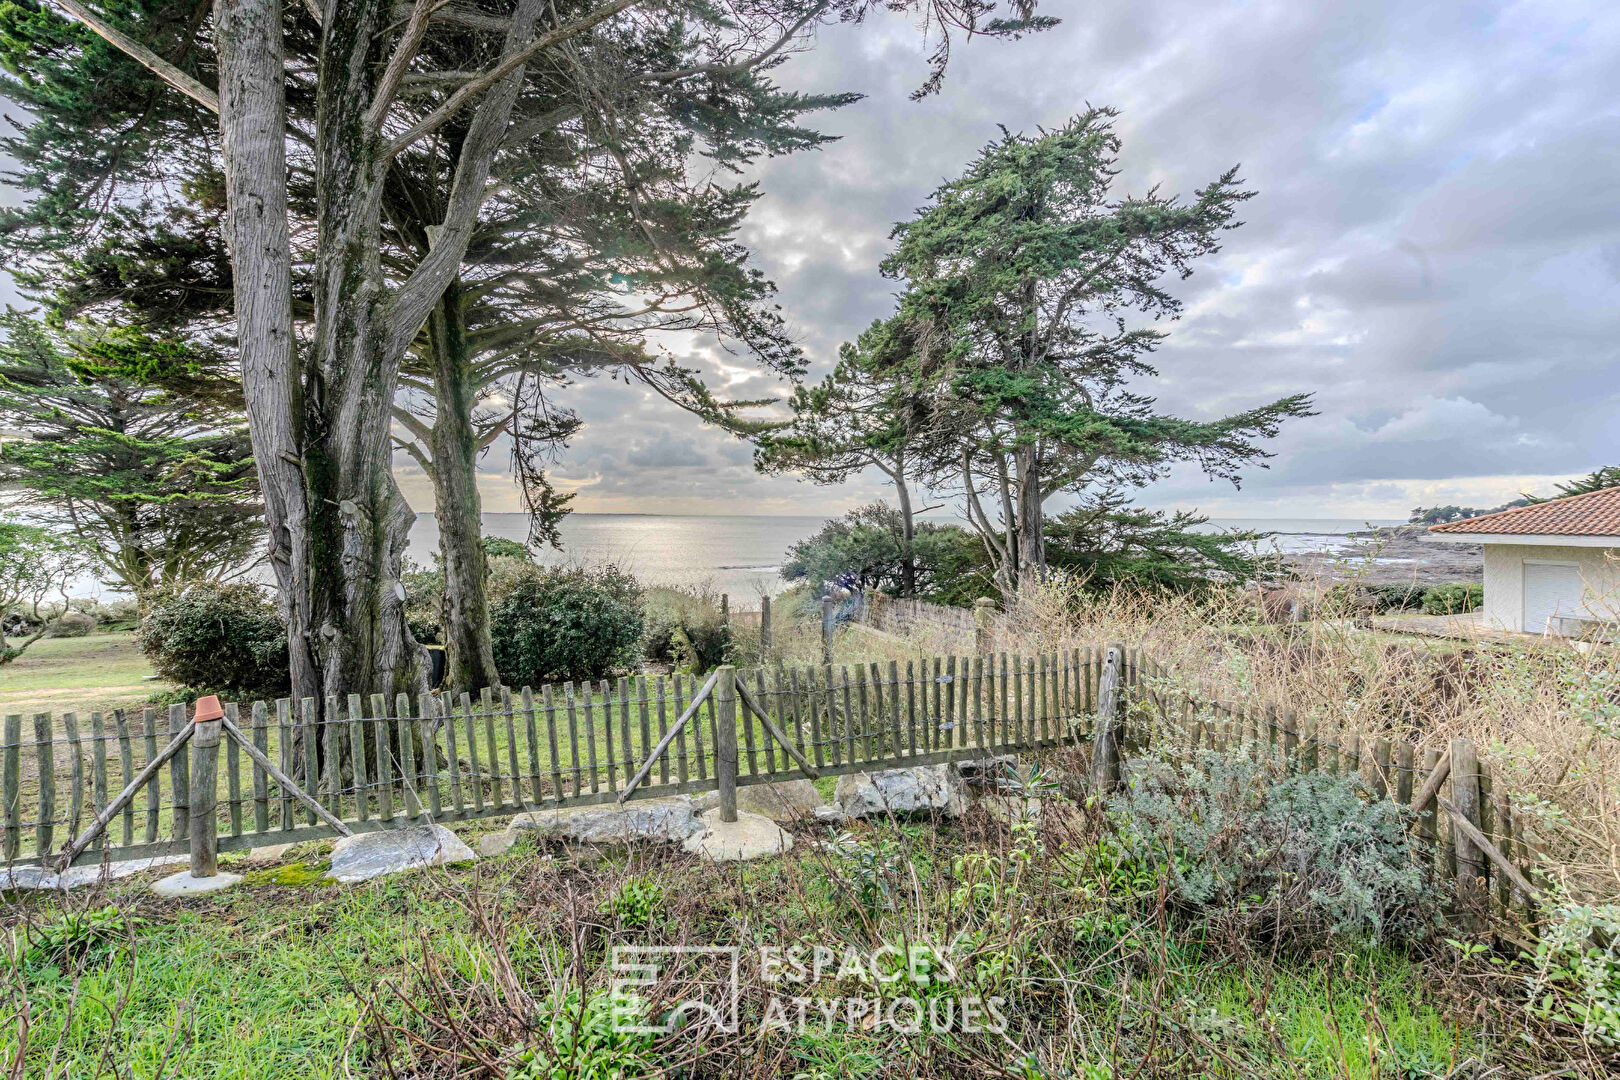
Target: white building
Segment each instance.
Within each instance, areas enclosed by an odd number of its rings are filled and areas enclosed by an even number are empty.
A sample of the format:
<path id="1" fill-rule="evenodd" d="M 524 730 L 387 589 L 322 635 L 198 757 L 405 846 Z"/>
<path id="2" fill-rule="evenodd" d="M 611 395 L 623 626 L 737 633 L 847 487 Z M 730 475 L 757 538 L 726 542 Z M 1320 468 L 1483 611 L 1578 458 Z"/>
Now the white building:
<path id="1" fill-rule="evenodd" d="M 1578 634 L 1591 622 L 1620 622 L 1620 486 L 1430 527 L 1429 541 L 1483 544 L 1484 556 L 1484 624 L 1497 629 L 1535 633 Z"/>

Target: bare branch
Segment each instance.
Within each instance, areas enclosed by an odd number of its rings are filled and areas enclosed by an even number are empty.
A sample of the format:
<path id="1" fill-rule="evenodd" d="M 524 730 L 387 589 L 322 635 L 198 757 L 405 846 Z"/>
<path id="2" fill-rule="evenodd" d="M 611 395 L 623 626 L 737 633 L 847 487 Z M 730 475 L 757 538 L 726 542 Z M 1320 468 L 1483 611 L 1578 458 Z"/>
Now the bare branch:
<path id="1" fill-rule="evenodd" d="M 530 58 L 586 31 L 642 1 L 638 0 L 612 0 L 600 8 L 573 22 L 542 34 L 521 49 L 511 50 L 493 67 L 455 92 L 437 109 L 419 121 L 386 148 L 384 157 L 393 157 L 439 127 L 463 107 L 474 97 L 525 65 Z"/>
<path id="2" fill-rule="evenodd" d="M 810 9 L 795 22 L 769 47 L 762 52 L 745 60 L 728 63 L 713 63 L 653 73 L 642 77 L 643 81 L 673 81 L 688 77 L 707 75 L 722 77 L 743 73 L 766 62 L 781 51 L 809 24 L 820 16 L 830 6 L 825 1 Z"/>
<path id="3" fill-rule="evenodd" d="M 218 115 L 220 109 L 218 94 L 129 36 L 115 29 L 77 0 L 54 0 L 58 5 L 99 36 L 155 74 L 161 79 Z"/>
<path id="4" fill-rule="evenodd" d="M 447 4 L 449 0 L 414 0 L 407 24 L 379 81 L 373 101 L 366 115 L 367 130 L 377 131 L 396 97 L 400 86 L 425 36 L 432 13 Z"/>

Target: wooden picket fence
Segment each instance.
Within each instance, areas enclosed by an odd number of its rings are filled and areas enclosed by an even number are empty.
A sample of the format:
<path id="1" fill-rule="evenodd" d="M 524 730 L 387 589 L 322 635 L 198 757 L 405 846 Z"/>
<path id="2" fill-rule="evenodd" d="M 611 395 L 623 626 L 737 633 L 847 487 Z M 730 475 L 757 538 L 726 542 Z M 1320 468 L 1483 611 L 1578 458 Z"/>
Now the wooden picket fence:
<path id="1" fill-rule="evenodd" d="M 1455 878 L 1464 897 L 1508 911 L 1524 908 L 1534 897 L 1529 840 L 1515 827 L 1509 798 L 1466 740 L 1454 740 L 1447 754 L 1361 733 L 1316 728 L 1274 708 L 1214 700 L 1178 688 L 1169 671 L 1132 649 L 1070 647 L 1036 656 L 993 654 L 739 671 L 722 667 L 704 680 L 654 674 L 453 696 L 382 697 L 227 704 L 221 721 L 193 724 L 184 706 L 89 716 L 88 731 L 75 714 L 37 714 L 26 740 L 20 715 L 6 715 L 0 749 L 0 840 L 6 865 L 86 863 L 186 854 L 210 869 L 214 853 L 404 826 L 419 821 L 455 822 L 509 816 L 520 812 L 718 790 L 724 806 L 739 785 L 1080 746 L 1090 755 L 1093 786 L 1118 783 L 1126 759 L 1150 745 L 1195 763 L 1201 750 L 1246 747 L 1278 753 L 1289 768 L 1359 774 L 1377 794 L 1413 808 L 1415 851 L 1435 871 Z"/>

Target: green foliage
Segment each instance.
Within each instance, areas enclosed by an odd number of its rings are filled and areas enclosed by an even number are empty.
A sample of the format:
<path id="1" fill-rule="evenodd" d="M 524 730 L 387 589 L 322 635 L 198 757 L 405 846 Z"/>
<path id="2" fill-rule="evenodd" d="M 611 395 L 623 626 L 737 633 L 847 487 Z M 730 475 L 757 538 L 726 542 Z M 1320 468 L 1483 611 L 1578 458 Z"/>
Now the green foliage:
<path id="1" fill-rule="evenodd" d="M 160 675 L 183 686 L 257 697 L 274 697 L 289 691 L 286 630 L 275 605 L 256 586 L 198 583 L 158 596 L 139 628 L 141 647 Z"/>
<path id="2" fill-rule="evenodd" d="M 94 632 L 98 625 L 98 620 L 93 616 L 82 612 L 68 611 L 47 625 L 47 636 L 58 638 L 85 637 Z"/>
<path id="3" fill-rule="evenodd" d="M 896 893 L 906 866 L 905 850 L 899 840 L 887 834 L 843 832 L 826 847 L 834 872 L 843 885 L 843 894 L 849 897 L 871 917 L 895 907 Z"/>
<path id="4" fill-rule="evenodd" d="M 1193 261 L 1218 250 L 1223 231 L 1236 226 L 1237 207 L 1251 196 L 1231 169 L 1197 191 L 1190 202 L 1152 190 L 1120 199 L 1111 194 L 1121 146 L 1113 110 L 1092 108 L 1058 127 L 1030 135 L 1007 133 L 983 149 L 962 175 L 939 188 L 916 217 L 895 227 L 896 249 L 881 265 L 885 275 L 907 281 L 898 318 L 911 328 L 912 346 L 893 351 L 908 393 L 923 402 L 913 441 L 926 461 L 924 472 L 962 486 L 970 521 L 994 550 L 1004 584 L 1016 585 L 1023 568 L 1042 564 L 1043 503 L 1056 493 L 1146 484 L 1177 462 L 1194 462 L 1210 477 L 1238 480 L 1241 469 L 1270 457 L 1263 446 L 1287 419 L 1312 415 L 1309 395 L 1291 395 L 1234 415 L 1197 421 L 1166 414 L 1133 387 L 1158 373 L 1148 359 L 1166 335 L 1152 324 L 1179 316 L 1181 304 L 1162 284 L 1191 273 Z"/>
<path id="5" fill-rule="evenodd" d="M 1620 904 L 1587 905 L 1566 903 L 1553 909 L 1545 919 L 1532 957 L 1535 973 L 1527 988 L 1534 1008 L 1541 1016 L 1579 1027 L 1584 1037 L 1604 1047 L 1620 1047 Z"/>
<path id="6" fill-rule="evenodd" d="M 1195 765 L 1179 766 L 1144 758 L 1123 792 L 1111 799 L 1108 808 L 1117 839 L 1131 860 L 1168 865 L 1178 901 L 1224 930 L 1242 936 L 1273 935 L 1285 947 L 1310 948 L 1336 935 L 1377 940 L 1391 936 L 1425 937 L 1434 927 L 1437 907 L 1432 886 L 1408 849 L 1406 830 L 1410 814 L 1389 799 L 1374 799 L 1359 777 L 1338 777 L 1322 771 L 1286 773 L 1278 760 L 1241 748 L 1223 752 L 1203 752 Z"/>
<path id="7" fill-rule="evenodd" d="M 1259 547 L 1271 534 L 1252 532 L 1205 531 L 1209 518 L 1191 512 L 1150 510 L 1132 505 L 1123 491 L 1111 489 L 1086 493 L 1080 505 L 1045 523 L 1048 564 L 1084 577 L 1092 587 L 1103 588 L 1124 584 L 1181 592 L 1206 592 L 1216 586 L 1278 580 L 1286 572 L 1280 556 L 1260 554 Z"/>
<path id="8" fill-rule="evenodd" d="M 7 339 L 0 346 L 0 425 L 26 435 L 0 448 L 0 480 L 26 504 L 61 518 L 93 551 L 101 571 L 138 594 L 193 579 L 213 579 L 242 568 L 262 541 L 256 479 L 236 383 L 219 371 L 221 361 L 186 344 L 131 328 L 54 330 L 10 310 L 0 320 Z"/>
<path id="9" fill-rule="evenodd" d="M 832 585 L 859 591 L 874 587 L 890 595 L 905 595 L 904 554 L 906 550 L 900 513 L 885 503 L 875 503 L 848 511 L 843 517 L 829 520 L 815 534 L 794 544 L 788 551 L 781 573 L 787 581 L 808 583 L 817 594 Z M 994 595 L 994 585 L 981 540 L 958 526 L 924 522 L 917 524 L 911 546 L 915 588 L 914 594 L 935 603 L 966 605 L 978 597 Z"/>
<path id="10" fill-rule="evenodd" d="M 1329 602 L 1337 608 L 1377 615 L 1392 611 L 1413 610 L 1422 608 L 1426 589 L 1410 583 L 1384 584 L 1338 583 L 1329 590 Z"/>
<path id="11" fill-rule="evenodd" d="M 517 1066 L 506 1073 L 507 1080 L 633 1080 L 661 1072 L 654 1050 L 652 1034 L 618 1030 L 614 1022 L 615 1009 L 633 1008 L 633 1002 L 617 1001 L 606 995 L 592 996 L 581 1008 L 579 991 L 571 990 L 564 995 L 554 997 L 541 1007 L 539 1020 L 548 1040 L 546 1046 L 520 1052 Z"/>
<path id="12" fill-rule="evenodd" d="M 142 920 L 126 915 L 114 905 L 82 911 L 66 911 L 53 920 L 42 925 L 25 925 L 20 949 L 15 952 L 24 968 L 35 969 L 50 967 L 61 969 L 95 961 L 118 948 L 143 924 Z"/>
<path id="13" fill-rule="evenodd" d="M 78 536 L 65 536 L 44 528 L 0 520 L 0 665 L 11 662 L 51 627 L 50 620 L 40 609 L 47 595 L 57 593 L 65 597 L 70 582 L 93 565 L 93 554 Z M 14 616 L 32 630 L 30 636 L 15 647 L 6 640 Z M 76 636 L 70 626 L 65 636 Z M 61 619 L 68 615 L 64 604 Z"/>
<path id="14" fill-rule="evenodd" d="M 627 878 L 606 904 L 604 913 L 616 917 L 622 926 L 645 928 L 650 927 L 664 903 L 664 890 L 659 880 L 646 876 Z"/>
<path id="15" fill-rule="evenodd" d="M 508 558 L 523 561 L 532 561 L 532 554 L 526 544 L 504 538 L 485 535 L 481 540 L 487 558 Z"/>
<path id="16" fill-rule="evenodd" d="M 538 686 L 542 683 L 600 677 L 632 665 L 640 658 L 644 623 L 644 600 L 641 586 L 632 576 L 611 565 L 595 568 L 543 568 L 529 564 L 515 564 L 499 591 L 491 580 L 491 625 L 497 669 L 508 684 Z"/>
<path id="17" fill-rule="evenodd" d="M 1483 604 L 1483 585 L 1453 583 L 1431 587 L 1422 594 L 1421 610 L 1427 615 L 1441 615 L 1465 613 L 1479 610 Z"/>
<path id="18" fill-rule="evenodd" d="M 704 674 L 722 664 L 735 661 L 737 643 L 728 624 L 720 619 L 718 594 L 707 588 L 698 589 L 658 586 L 647 591 L 643 651 L 646 658 L 669 663 L 678 669 L 695 674 Z"/>

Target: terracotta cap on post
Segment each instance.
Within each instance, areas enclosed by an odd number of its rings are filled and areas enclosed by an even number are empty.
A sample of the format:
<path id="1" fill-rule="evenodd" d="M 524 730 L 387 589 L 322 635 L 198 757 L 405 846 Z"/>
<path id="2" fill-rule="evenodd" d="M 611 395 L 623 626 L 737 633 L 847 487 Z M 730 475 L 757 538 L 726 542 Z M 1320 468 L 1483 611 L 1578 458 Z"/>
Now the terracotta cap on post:
<path id="1" fill-rule="evenodd" d="M 197 699 L 195 704 L 194 723 L 218 720 L 222 719 L 224 715 L 221 703 L 216 695 L 207 695 Z"/>

